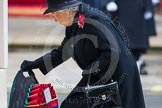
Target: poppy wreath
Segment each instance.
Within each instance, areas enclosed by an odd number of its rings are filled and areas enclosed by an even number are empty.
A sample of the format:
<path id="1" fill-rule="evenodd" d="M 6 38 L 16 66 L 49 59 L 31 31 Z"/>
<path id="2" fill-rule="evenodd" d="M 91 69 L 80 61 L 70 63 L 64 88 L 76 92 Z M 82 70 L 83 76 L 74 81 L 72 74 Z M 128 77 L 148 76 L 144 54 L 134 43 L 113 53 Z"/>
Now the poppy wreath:
<path id="1" fill-rule="evenodd" d="M 26 95 L 26 98 L 24 107 L 27 108 L 58 108 L 58 100 L 55 92 L 53 86 L 50 85 L 52 84 L 31 84 Z"/>

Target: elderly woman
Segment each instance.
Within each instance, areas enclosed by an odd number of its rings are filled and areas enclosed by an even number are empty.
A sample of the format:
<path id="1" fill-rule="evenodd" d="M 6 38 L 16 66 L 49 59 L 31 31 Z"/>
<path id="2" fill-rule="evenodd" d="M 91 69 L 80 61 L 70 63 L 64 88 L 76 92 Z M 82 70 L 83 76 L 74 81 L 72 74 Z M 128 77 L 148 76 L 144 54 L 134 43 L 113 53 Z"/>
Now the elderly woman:
<path id="1" fill-rule="evenodd" d="M 106 84 L 110 82 L 110 78 L 118 82 L 119 86 L 119 90 L 121 98 L 122 104 L 122 108 L 145 108 L 145 106 L 139 73 L 137 68 L 136 63 L 131 53 L 127 47 L 125 38 L 122 31 L 117 27 L 113 23 L 108 16 L 96 9 L 94 9 L 83 3 L 77 0 L 47 0 L 48 8 L 44 13 L 45 14 L 50 13 L 53 19 L 57 22 L 65 26 L 66 26 L 66 35 L 61 45 L 56 49 L 54 49 L 50 52 L 39 58 L 34 61 L 28 61 L 26 60 L 22 63 L 21 68 L 22 71 L 28 71 L 34 69 L 39 68 L 44 75 L 51 71 L 54 68 L 62 63 L 69 58 L 72 57 L 83 70 L 82 78 L 80 82 L 78 83 L 77 87 L 86 87 L 87 85 L 88 77 L 91 73 L 91 78 L 90 85 L 97 84 L 104 77 L 106 77 L 106 80 L 102 81 L 102 84 Z M 81 102 L 84 97 L 84 93 L 80 91 L 73 90 L 69 95 L 64 101 L 61 106 L 61 108 L 86 108 L 85 102 Z M 109 103 L 105 103 L 100 105 L 95 106 L 94 108 L 110 108 Z"/>

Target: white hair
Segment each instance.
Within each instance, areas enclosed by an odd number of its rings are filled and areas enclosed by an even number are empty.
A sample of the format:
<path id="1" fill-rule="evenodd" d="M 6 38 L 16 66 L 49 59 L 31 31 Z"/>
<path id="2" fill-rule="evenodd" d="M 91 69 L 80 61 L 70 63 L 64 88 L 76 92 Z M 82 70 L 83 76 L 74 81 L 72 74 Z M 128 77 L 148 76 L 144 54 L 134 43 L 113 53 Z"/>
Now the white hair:
<path id="1" fill-rule="evenodd" d="M 79 6 L 76 6 L 74 7 L 67 8 L 69 9 L 67 10 L 76 11 L 79 9 Z"/>
<path id="2" fill-rule="evenodd" d="M 80 6 L 74 6 L 76 7 L 65 8 L 67 9 L 60 10 L 58 11 L 63 11 L 67 10 L 72 11 L 78 11 L 79 7 Z"/>

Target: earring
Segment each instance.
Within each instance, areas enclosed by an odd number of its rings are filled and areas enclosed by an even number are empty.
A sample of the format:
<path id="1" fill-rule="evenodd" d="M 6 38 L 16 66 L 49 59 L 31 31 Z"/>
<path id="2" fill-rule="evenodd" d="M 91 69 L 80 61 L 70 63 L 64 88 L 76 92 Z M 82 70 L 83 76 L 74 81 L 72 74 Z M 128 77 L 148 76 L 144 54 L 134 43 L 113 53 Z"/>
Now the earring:
<path id="1" fill-rule="evenodd" d="M 79 14 L 79 18 L 78 25 L 81 29 L 82 28 L 84 27 L 84 22 L 85 18 L 84 14 Z"/>

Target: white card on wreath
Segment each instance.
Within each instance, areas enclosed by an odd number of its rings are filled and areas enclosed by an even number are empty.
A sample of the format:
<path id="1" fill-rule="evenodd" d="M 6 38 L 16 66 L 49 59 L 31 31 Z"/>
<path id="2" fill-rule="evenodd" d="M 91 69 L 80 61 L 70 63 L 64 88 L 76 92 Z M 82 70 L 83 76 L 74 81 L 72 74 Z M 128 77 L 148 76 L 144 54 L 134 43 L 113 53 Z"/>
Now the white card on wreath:
<path id="1" fill-rule="evenodd" d="M 47 88 L 43 91 L 44 93 L 45 99 L 47 104 L 48 103 L 52 101 L 51 93 L 49 87 Z"/>

